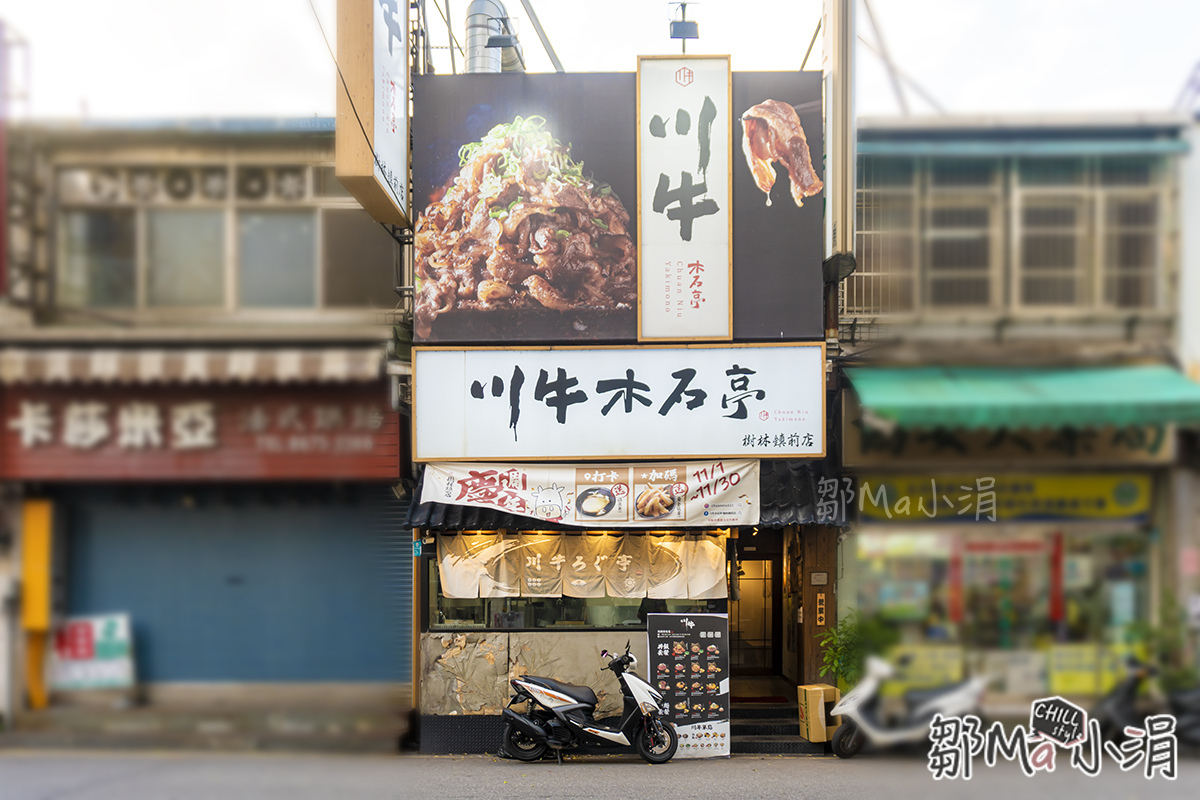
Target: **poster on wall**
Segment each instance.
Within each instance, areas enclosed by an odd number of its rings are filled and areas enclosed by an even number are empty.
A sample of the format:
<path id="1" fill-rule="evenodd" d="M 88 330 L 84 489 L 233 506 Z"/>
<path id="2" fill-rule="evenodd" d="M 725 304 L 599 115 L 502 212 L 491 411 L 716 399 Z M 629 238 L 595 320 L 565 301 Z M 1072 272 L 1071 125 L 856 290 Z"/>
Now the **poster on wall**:
<path id="1" fill-rule="evenodd" d="M 701 338 L 719 316 L 722 329 L 716 338 L 742 341 L 822 338 L 822 135 L 820 75 L 795 72 L 735 73 L 727 80 L 716 117 L 703 104 L 648 109 L 647 126 L 659 115 L 664 127 L 643 136 L 659 144 L 688 143 L 693 181 L 685 191 L 678 167 L 654 174 L 646 212 L 680 236 L 684 218 L 714 202 L 721 211 L 691 218 L 694 243 L 711 220 L 723 217 L 724 257 L 717 266 L 695 258 L 654 279 L 639 280 L 637 78 L 631 73 L 430 75 L 414 77 L 414 104 L 424 112 L 413 119 L 413 213 L 415 217 L 415 341 L 428 343 L 535 342 L 632 342 L 638 340 L 638 307 L 657 310 L 686 299 L 684 316 L 664 317 L 659 336 L 672 339 Z M 662 174 L 669 178 L 656 213 L 654 197 Z M 708 161 L 700 157 L 701 132 L 707 133 Z"/>
<path id="2" fill-rule="evenodd" d="M 639 290 L 640 294 L 638 340 L 687 339 L 730 339 L 732 335 L 731 237 L 732 201 L 730 174 L 730 64 L 728 56 L 678 57 L 640 57 L 638 63 Z"/>
<path id="3" fill-rule="evenodd" d="M 651 613 L 647 615 L 647 628 L 649 659 L 648 678 L 664 696 L 662 714 L 675 725 L 679 741 L 676 758 L 698 758 L 730 755 L 729 615 L 708 613 L 690 614 Z"/>
<path id="4" fill-rule="evenodd" d="M 131 689 L 134 684 L 134 667 L 130 620 L 127 614 L 112 614 L 108 615 L 70 618 L 56 631 L 50 667 L 50 683 L 55 690 Z"/>
<path id="5" fill-rule="evenodd" d="M 759 524 L 760 494 L 760 469 L 758 460 L 728 460 L 634 464 L 577 465 L 433 462 L 425 466 L 420 503 L 434 502 L 491 509 L 559 524 L 609 528 L 682 526 L 687 527 L 726 527 Z"/>
<path id="6" fill-rule="evenodd" d="M 414 348 L 414 460 L 429 461 L 535 459 L 539 460 L 636 458 L 817 457 L 824 454 L 824 352 L 822 344 L 610 348 L 448 349 Z"/>

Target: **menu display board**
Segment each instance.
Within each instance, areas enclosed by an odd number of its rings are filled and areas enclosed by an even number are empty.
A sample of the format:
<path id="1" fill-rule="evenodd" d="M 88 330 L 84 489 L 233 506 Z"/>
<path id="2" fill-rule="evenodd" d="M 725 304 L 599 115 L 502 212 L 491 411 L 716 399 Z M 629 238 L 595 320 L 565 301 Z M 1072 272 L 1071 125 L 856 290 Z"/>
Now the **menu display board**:
<path id="1" fill-rule="evenodd" d="M 700 758 L 730 755 L 730 726 L 729 631 L 727 615 L 706 613 L 692 614 L 651 613 L 647 615 L 650 662 L 649 671 L 650 680 L 663 695 L 663 715 L 674 725 L 680 742 L 676 758 Z"/>

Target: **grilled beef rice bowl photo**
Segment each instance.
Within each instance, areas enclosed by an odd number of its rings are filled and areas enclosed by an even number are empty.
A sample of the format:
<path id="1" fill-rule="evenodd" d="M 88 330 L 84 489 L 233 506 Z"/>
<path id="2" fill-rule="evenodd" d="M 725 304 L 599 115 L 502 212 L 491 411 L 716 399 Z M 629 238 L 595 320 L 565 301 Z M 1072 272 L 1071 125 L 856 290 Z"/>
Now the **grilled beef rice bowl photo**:
<path id="1" fill-rule="evenodd" d="M 636 250 L 628 229 L 630 216 L 611 187 L 583 173 L 583 163 L 571 160 L 569 149 L 544 129 L 545 118 L 532 116 L 494 127 L 482 140 L 460 148 L 460 170 L 443 196 L 426 208 L 415 228 L 415 258 L 417 281 L 415 332 L 420 339 L 430 338 L 434 321 L 441 315 L 463 312 L 554 310 L 558 312 L 631 310 L 636 305 Z"/>

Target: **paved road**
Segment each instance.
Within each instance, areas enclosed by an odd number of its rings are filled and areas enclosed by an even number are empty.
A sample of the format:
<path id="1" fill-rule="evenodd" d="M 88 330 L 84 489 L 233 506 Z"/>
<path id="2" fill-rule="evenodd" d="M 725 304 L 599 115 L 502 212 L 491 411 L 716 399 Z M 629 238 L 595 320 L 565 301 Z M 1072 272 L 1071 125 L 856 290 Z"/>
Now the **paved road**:
<path id="1" fill-rule="evenodd" d="M 524 764 L 479 756 L 344 756 L 7 752 L 0 755 L 0 800 L 393 800 L 397 798 L 433 798 L 440 800 L 544 797 L 658 800 L 735 798 L 742 800 L 765 798 L 872 798 L 930 800 L 954 797 L 1061 800 L 1080 796 L 1092 800 L 1169 800 L 1200 797 L 1200 760 L 1182 761 L 1178 781 L 1146 780 L 1138 773 L 1122 773 L 1109 761 L 1099 778 L 1087 779 L 1061 764 L 1058 772 L 1027 779 L 1013 763 L 980 770 L 970 784 L 933 781 L 919 758 L 860 757 L 846 762 L 831 758 L 739 756 L 729 760 L 683 761 L 652 767 L 630 757 L 593 757 L 569 761 L 560 767 L 552 762 Z"/>

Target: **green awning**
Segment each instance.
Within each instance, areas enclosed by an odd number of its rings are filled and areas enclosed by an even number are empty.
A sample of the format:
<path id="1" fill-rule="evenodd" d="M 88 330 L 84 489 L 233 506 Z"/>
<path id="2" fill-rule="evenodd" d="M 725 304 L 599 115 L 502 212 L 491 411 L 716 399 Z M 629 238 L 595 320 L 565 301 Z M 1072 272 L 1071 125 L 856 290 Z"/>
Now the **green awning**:
<path id="1" fill-rule="evenodd" d="M 1098 427 L 1200 422 L 1200 386 L 1168 365 L 1149 365 L 1073 368 L 903 367 L 858 367 L 845 370 L 865 410 L 902 427 L 987 428 Z"/>

